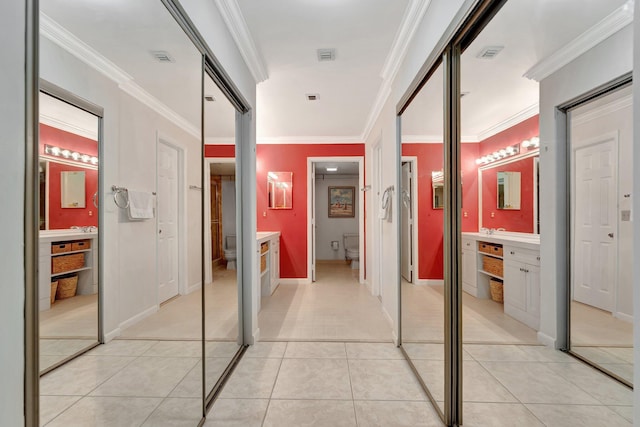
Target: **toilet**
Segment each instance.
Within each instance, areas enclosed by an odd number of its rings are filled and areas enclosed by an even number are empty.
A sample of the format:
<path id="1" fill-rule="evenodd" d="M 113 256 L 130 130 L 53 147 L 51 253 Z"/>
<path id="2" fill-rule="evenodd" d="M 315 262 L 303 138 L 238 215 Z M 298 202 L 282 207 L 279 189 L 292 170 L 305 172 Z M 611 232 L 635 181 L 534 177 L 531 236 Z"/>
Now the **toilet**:
<path id="1" fill-rule="evenodd" d="M 351 260 L 351 269 L 359 269 L 359 235 L 356 233 L 348 233 L 343 235 L 343 240 L 345 251 L 345 257 L 347 260 Z"/>
<path id="2" fill-rule="evenodd" d="M 227 270 L 236 270 L 236 235 L 228 235 L 225 237 L 224 252 L 224 257 L 227 262 Z"/>

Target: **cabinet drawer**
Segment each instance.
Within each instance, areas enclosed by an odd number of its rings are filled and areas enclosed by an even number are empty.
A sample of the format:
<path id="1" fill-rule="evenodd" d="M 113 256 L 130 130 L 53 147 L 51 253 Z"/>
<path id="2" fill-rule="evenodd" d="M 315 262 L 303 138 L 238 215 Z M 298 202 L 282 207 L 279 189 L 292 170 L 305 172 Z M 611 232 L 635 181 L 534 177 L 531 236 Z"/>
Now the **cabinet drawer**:
<path id="1" fill-rule="evenodd" d="M 539 251 L 510 246 L 504 246 L 504 259 L 516 261 L 538 266 L 540 265 L 540 255 Z"/>
<path id="2" fill-rule="evenodd" d="M 475 253 L 476 247 L 475 240 L 462 237 L 462 249 L 465 250 L 473 250 Z"/>

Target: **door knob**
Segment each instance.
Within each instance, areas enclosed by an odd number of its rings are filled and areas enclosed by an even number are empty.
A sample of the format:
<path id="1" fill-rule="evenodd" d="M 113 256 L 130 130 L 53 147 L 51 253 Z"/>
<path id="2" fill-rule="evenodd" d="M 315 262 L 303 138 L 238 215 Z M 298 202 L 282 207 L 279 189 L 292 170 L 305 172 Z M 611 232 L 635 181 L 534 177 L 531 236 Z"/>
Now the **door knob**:
<path id="1" fill-rule="evenodd" d="M 614 237 L 614 233 L 608 233 L 608 237 L 613 238 Z"/>

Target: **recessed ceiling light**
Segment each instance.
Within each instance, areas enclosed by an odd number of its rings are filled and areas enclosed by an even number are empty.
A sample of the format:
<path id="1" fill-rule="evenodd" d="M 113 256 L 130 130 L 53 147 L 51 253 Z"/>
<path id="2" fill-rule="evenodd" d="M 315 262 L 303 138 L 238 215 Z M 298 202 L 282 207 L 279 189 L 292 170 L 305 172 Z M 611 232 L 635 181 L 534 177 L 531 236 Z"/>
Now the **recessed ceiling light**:
<path id="1" fill-rule="evenodd" d="M 308 101 L 315 101 L 319 100 L 319 95 L 317 94 L 307 94 L 305 95 Z"/>
<path id="2" fill-rule="evenodd" d="M 333 48 L 324 48 L 322 49 L 317 49 L 317 57 L 319 62 L 332 61 L 334 61 L 336 57 L 336 50 Z"/>
<path id="3" fill-rule="evenodd" d="M 504 48 L 504 46 L 486 46 L 478 53 L 477 58 L 484 59 L 494 59 Z"/>
<path id="4" fill-rule="evenodd" d="M 170 54 L 166 51 L 151 51 L 151 54 L 157 61 L 165 63 L 174 63 L 175 61 L 171 54 Z"/>
<path id="5" fill-rule="evenodd" d="M 327 167 L 326 170 L 328 172 L 335 172 L 339 169 L 336 167 Z"/>

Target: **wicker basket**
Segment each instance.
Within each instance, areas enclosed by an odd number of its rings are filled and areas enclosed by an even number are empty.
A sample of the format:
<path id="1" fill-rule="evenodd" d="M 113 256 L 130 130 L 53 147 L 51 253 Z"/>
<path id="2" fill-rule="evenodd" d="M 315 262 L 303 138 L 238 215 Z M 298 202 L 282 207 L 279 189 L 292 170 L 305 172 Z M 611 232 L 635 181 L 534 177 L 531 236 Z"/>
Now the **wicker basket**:
<path id="1" fill-rule="evenodd" d="M 491 299 L 496 302 L 500 303 L 504 303 L 503 290 L 503 282 L 496 279 L 490 279 L 489 283 L 490 287 Z"/>
<path id="2" fill-rule="evenodd" d="M 77 254 L 65 255 L 52 258 L 52 274 L 62 273 L 68 271 L 79 269 L 84 267 L 85 259 L 85 253 L 79 253 Z"/>
<path id="3" fill-rule="evenodd" d="M 67 242 L 68 243 L 52 243 L 51 246 L 51 252 L 52 254 L 56 254 L 63 253 L 71 251 L 72 244 Z"/>
<path id="4" fill-rule="evenodd" d="M 58 283 L 56 295 L 55 294 L 56 299 L 63 299 L 72 297 L 76 295 L 78 280 L 78 275 L 58 279 Z"/>
<path id="5" fill-rule="evenodd" d="M 90 248 L 91 246 L 91 241 L 89 240 L 84 240 L 80 241 L 72 242 L 71 246 L 71 250 L 73 251 L 86 250 Z"/>
<path id="6" fill-rule="evenodd" d="M 503 249 L 502 245 L 492 243 L 482 242 L 478 242 L 478 248 L 479 252 L 487 253 L 490 254 L 498 256 L 503 256 Z"/>
<path id="7" fill-rule="evenodd" d="M 263 273 L 267 268 L 267 259 L 266 255 L 262 255 L 261 257 L 260 272 Z"/>
<path id="8" fill-rule="evenodd" d="M 57 289 L 58 285 L 58 280 L 51 282 L 50 302 L 52 304 L 55 302 Z"/>
<path id="9" fill-rule="evenodd" d="M 503 277 L 503 261 L 504 260 L 488 256 L 483 256 L 483 270 L 496 276 Z"/>

